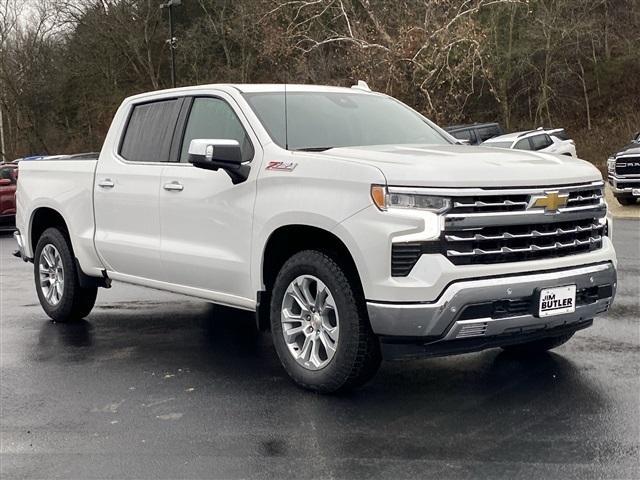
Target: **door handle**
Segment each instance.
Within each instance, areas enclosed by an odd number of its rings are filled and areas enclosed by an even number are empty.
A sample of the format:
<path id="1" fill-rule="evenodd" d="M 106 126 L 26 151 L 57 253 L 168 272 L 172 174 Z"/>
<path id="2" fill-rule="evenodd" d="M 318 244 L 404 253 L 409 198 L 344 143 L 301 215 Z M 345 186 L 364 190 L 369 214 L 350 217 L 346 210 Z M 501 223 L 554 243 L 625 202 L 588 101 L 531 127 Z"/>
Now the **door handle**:
<path id="1" fill-rule="evenodd" d="M 116 185 L 115 184 L 112 180 L 107 178 L 98 183 L 98 186 L 104 188 L 112 188 Z"/>
<path id="2" fill-rule="evenodd" d="M 164 184 L 163 188 L 168 191 L 182 191 L 184 187 L 183 186 L 183 185 L 176 181 L 175 181 L 168 183 Z"/>

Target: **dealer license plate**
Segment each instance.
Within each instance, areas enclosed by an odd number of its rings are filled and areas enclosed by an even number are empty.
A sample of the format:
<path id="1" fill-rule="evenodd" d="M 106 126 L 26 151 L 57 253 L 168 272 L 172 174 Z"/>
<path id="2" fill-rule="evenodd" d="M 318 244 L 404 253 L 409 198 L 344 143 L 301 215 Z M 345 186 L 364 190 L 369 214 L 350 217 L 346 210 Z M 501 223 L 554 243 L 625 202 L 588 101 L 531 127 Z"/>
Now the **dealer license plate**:
<path id="1" fill-rule="evenodd" d="M 567 313 L 575 312 L 576 286 L 574 285 L 543 289 L 540 291 L 539 310 L 539 317 L 545 317 Z"/>
<path id="2" fill-rule="evenodd" d="M 640 196 L 640 188 L 636 188 L 632 189 L 632 195 L 635 196 Z"/>

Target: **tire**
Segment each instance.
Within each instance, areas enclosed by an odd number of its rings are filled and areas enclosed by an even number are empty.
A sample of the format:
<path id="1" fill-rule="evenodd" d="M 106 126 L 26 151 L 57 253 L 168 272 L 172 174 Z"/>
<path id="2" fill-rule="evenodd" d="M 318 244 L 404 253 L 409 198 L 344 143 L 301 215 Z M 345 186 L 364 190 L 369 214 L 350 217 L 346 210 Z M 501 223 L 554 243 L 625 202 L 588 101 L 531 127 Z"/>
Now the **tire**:
<path id="1" fill-rule="evenodd" d="M 545 338 L 525 343 L 506 346 L 501 347 L 507 352 L 519 355 L 533 355 L 542 353 L 562 345 L 568 341 L 573 337 L 574 333 L 572 332 L 567 334 Z"/>
<path id="2" fill-rule="evenodd" d="M 339 264 L 328 254 L 313 249 L 296 253 L 286 261 L 278 274 L 273 287 L 270 312 L 271 328 L 274 345 L 279 358 L 288 375 L 300 386 L 306 389 L 323 393 L 330 393 L 349 390 L 364 384 L 374 376 L 378 369 L 381 359 L 379 342 L 371 329 L 363 300 Z M 298 292 L 305 290 L 311 294 L 315 292 L 315 302 L 308 302 L 309 309 L 303 310 L 296 298 L 294 283 L 298 286 Z M 298 326 L 304 330 L 289 338 L 286 342 L 283 331 L 292 332 L 294 326 Z M 308 315 L 310 321 L 301 319 L 311 310 L 315 312 Z M 308 340 L 310 345 L 307 356 L 305 348 Z M 336 348 L 332 354 L 327 345 Z M 285 316 L 284 308 L 291 316 Z"/>
<path id="3" fill-rule="evenodd" d="M 79 282 L 75 259 L 68 239 L 58 228 L 50 228 L 44 231 L 37 243 L 34 259 L 34 276 L 36 289 L 42 308 L 51 319 L 57 322 L 68 322 L 80 320 L 90 313 L 95 303 L 97 294 L 97 287 L 82 288 Z M 41 265 L 46 272 L 41 272 Z M 61 279 L 61 289 L 56 286 L 60 284 Z"/>
<path id="4" fill-rule="evenodd" d="M 635 205 L 637 201 L 636 197 L 630 196 L 624 196 L 620 195 L 622 196 L 616 196 L 617 201 L 623 206 L 628 206 Z"/>

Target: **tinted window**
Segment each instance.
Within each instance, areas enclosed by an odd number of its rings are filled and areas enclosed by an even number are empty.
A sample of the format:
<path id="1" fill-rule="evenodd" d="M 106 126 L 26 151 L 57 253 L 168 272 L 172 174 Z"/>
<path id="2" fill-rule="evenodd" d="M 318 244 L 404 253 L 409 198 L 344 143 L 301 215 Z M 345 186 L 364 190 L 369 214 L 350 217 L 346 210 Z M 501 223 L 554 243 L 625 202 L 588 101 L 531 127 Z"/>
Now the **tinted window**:
<path id="1" fill-rule="evenodd" d="M 196 98 L 193 103 L 187 124 L 182 145 L 180 162 L 188 162 L 188 149 L 192 139 L 222 139 L 238 141 L 241 147 L 244 161 L 252 160 L 254 152 L 253 147 L 240 121 L 231 107 L 223 100 L 215 98 Z"/>
<path id="2" fill-rule="evenodd" d="M 527 150 L 531 150 L 531 146 L 529 141 L 529 137 L 524 139 L 520 140 L 515 144 L 514 148 L 516 149 Z"/>
<path id="3" fill-rule="evenodd" d="M 287 94 L 287 136 L 289 150 L 312 148 L 343 147 L 355 146 L 414 144 L 435 144 L 444 145 L 451 144 L 450 140 L 442 135 L 417 113 L 394 99 L 381 95 L 345 92 L 292 92 Z M 284 94 L 279 92 L 247 93 L 245 97 L 275 143 L 285 148 L 285 121 Z"/>
<path id="4" fill-rule="evenodd" d="M 488 126 L 490 127 L 482 127 L 477 129 L 477 134 L 481 141 L 484 141 L 490 138 L 500 135 L 501 133 L 497 127 L 493 126 Z"/>
<path id="5" fill-rule="evenodd" d="M 551 135 L 559 139 L 560 140 L 567 141 L 565 140 L 570 140 L 570 138 L 566 132 L 565 130 L 559 130 L 561 131 L 553 132 Z"/>
<path id="6" fill-rule="evenodd" d="M 6 179 L 10 180 L 12 184 L 16 184 L 16 177 L 17 169 L 12 167 L 2 167 L 4 168 L 0 168 L 0 179 Z"/>
<path id="7" fill-rule="evenodd" d="M 471 134 L 470 130 L 460 130 L 458 131 L 450 132 L 452 136 L 453 136 L 458 139 L 467 140 L 471 140 Z"/>
<path id="8" fill-rule="evenodd" d="M 533 150 L 540 150 L 545 148 L 551 145 L 552 141 L 548 135 L 544 134 L 545 135 L 537 135 L 530 137 L 531 144 Z"/>
<path id="9" fill-rule="evenodd" d="M 135 106 L 130 117 L 120 150 L 120 154 L 125 160 L 143 162 L 168 162 L 171 142 L 181 103 L 179 99 L 173 99 L 138 105 Z"/>

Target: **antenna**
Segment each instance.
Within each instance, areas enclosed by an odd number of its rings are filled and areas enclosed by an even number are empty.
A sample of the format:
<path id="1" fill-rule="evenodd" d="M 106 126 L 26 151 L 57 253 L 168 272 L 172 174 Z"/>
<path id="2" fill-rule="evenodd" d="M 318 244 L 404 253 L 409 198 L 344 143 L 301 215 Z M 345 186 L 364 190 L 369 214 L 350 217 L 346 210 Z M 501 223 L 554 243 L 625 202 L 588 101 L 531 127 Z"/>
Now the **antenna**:
<path id="1" fill-rule="evenodd" d="M 289 151 L 288 136 L 288 119 L 287 96 L 287 71 L 285 68 L 284 94 L 284 109 L 285 131 L 285 149 Z"/>

